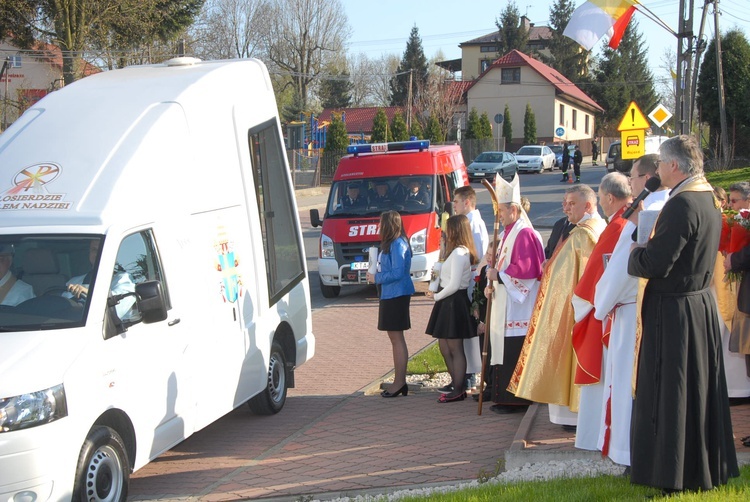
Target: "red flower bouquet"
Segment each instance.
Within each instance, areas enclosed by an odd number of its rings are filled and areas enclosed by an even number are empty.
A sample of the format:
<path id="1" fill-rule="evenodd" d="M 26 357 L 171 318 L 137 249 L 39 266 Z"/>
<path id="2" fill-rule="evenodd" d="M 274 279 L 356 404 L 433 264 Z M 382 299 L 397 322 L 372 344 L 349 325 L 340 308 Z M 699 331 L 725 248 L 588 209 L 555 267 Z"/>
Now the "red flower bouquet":
<path id="1" fill-rule="evenodd" d="M 733 253 L 738 251 L 750 244 L 750 210 L 743 209 L 738 212 L 731 210 L 724 211 L 722 221 L 722 231 L 720 239 L 719 251 L 723 254 Z M 726 279 L 732 281 L 741 279 L 741 273 L 729 271 L 726 275 Z"/>

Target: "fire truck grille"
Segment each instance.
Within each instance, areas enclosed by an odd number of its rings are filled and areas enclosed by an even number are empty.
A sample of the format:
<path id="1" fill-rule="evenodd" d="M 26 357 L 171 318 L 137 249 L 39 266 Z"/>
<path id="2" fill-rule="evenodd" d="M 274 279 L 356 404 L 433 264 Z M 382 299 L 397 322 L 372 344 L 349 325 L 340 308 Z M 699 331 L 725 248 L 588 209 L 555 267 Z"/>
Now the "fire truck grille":
<path id="1" fill-rule="evenodd" d="M 340 265 L 347 264 L 357 261 L 367 261 L 369 257 L 368 254 L 368 248 L 373 246 L 378 247 L 380 243 L 377 240 L 372 242 L 344 243 L 337 243 L 335 250 L 337 260 Z"/>

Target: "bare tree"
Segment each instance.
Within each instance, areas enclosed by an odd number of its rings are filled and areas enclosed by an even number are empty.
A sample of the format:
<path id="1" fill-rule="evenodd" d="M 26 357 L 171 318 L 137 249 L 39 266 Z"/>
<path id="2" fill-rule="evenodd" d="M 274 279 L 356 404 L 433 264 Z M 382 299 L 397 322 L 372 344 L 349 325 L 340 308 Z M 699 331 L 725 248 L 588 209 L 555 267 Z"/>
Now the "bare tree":
<path id="1" fill-rule="evenodd" d="M 435 61 L 444 60 L 442 54 L 438 53 L 430 62 L 426 87 L 419 92 L 414 104 L 415 112 L 424 128 L 429 117 L 434 116 L 438 121 L 445 137 L 454 125 L 454 118 L 459 108 L 462 97 L 455 82 L 452 78 L 450 72 L 436 65 Z"/>
<path id="2" fill-rule="evenodd" d="M 268 21 L 265 15 L 269 8 L 269 0 L 208 0 L 205 4 L 198 22 L 191 32 L 193 48 L 196 56 L 206 59 L 224 59 L 258 57 L 262 55 L 264 39 L 268 30 Z"/>
<path id="3" fill-rule="evenodd" d="M 296 105 L 303 110 L 307 110 L 308 93 L 327 61 L 344 51 L 344 45 L 351 33 L 341 0 L 272 0 L 269 10 L 269 30 L 264 37 L 269 62 L 280 70 L 288 73 L 289 79 L 286 85 L 290 85 L 294 89 Z"/>
<path id="4" fill-rule="evenodd" d="M 350 106 L 357 107 L 368 106 L 374 104 L 374 98 L 376 87 L 376 83 L 374 77 L 376 70 L 373 60 L 369 59 L 365 53 L 359 53 L 348 57 L 348 69 L 352 85 L 351 92 L 352 101 Z"/>
<path id="5" fill-rule="evenodd" d="M 393 54 L 384 54 L 379 59 L 373 60 L 373 72 L 371 76 L 373 80 L 373 87 L 372 104 L 375 106 L 390 106 L 391 98 L 391 89 L 390 84 L 392 77 L 396 74 L 400 61 L 400 56 Z"/>
<path id="6" fill-rule="evenodd" d="M 672 76 L 676 67 L 676 54 L 673 48 L 669 47 L 664 49 L 661 60 L 661 64 L 659 68 L 661 75 L 655 79 L 655 84 L 656 90 L 661 99 L 661 103 L 667 108 L 671 110 L 675 110 L 676 95 L 675 82 Z"/>

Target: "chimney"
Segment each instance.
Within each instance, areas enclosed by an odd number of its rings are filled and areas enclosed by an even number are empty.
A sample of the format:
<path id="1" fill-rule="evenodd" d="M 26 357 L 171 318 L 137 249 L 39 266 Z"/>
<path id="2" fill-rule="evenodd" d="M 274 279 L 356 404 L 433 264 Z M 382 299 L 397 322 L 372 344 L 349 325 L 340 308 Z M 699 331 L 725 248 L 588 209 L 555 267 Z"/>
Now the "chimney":
<path id="1" fill-rule="evenodd" d="M 526 15 L 522 15 L 520 19 L 520 24 L 524 27 L 527 32 L 529 31 L 532 24 L 529 19 Z"/>

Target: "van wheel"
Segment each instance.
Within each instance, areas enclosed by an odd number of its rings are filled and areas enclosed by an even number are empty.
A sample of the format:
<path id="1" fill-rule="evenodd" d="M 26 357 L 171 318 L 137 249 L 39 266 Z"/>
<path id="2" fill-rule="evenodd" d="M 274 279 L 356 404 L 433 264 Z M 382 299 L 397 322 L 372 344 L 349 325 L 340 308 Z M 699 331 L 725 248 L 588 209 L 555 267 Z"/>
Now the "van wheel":
<path id="1" fill-rule="evenodd" d="M 286 364 L 286 358 L 282 348 L 278 341 L 274 340 L 271 349 L 269 360 L 269 367 L 266 388 L 259 394 L 250 399 L 248 405 L 253 413 L 261 415 L 271 415 L 279 412 L 284 406 L 287 394 L 287 382 L 285 370 Z"/>
<path id="2" fill-rule="evenodd" d="M 338 296 L 340 292 L 341 286 L 330 286 L 323 284 L 322 280 L 319 280 L 320 289 L 324 298 L 334 298 Z"/>
<path id="3" fill-rule="evenodd" d="M 73 494 L 73 500 L 77 501 L 98 502 L 114 502 L 125 501 L 127 497 L 130 469 L 124 444 L 118 433 L 110 427 L 100 426 L 93 429 L 82 446 L 77 466 Z"/>

